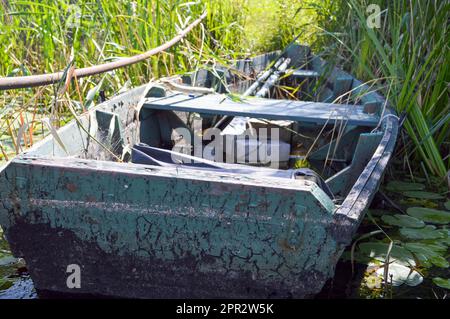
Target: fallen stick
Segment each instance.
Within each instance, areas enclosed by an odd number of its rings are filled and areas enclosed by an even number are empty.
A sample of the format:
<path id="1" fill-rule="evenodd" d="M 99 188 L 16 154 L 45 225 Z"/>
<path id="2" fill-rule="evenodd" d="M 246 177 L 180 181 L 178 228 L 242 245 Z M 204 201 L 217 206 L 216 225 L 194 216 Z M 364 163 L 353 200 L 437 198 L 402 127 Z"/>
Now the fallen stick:
<path id="1" fill-rule="evenodd" d="M 156 54 L 166 50 L 174 45 L 179 41 L 205 18 L 207 13 L 205 11 L 199 18 L 190 24 L 187 28 L 183 30 L 176 36 L 169 41 L 144 53 L 130 57 L 120 59 L 116 61 L 75 70 L 74 74 L 77 78 L 84 77 L 107 72 L 116 69 L 137 63 L 147 59 Z M 6 77 L 0 78 L 0 90 L 6 90 L 40 86 L 52 84 L 60 81 L 64 74 L 64 71 L 54 73 L 37 75 L 14 77 Z"/>

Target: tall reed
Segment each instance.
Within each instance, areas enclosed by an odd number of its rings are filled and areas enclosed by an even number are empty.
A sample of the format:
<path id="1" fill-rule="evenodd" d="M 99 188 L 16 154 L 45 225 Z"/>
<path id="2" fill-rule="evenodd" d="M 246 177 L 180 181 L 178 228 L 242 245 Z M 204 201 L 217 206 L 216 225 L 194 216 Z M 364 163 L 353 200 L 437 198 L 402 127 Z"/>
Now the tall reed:
<path id="1" fill-rule="evenodd" d="M 206 0 L 189 2 L 181 0 L 138 0 L 134 1 L 122 0 L 111 1 L 103 0 L 42 0 L 38 1 L 18 0 L 0 0 L 0 76 L 16 76 L 45 73 L 63 70 L 71 63 L 77 68 L 85 67 L 144 52 L 165 42 L 173 37 L 188 24 L 198 17 L 204 10 L 208 10 L 208 15 L 201 26 L 194 29 L 182 42 L 163 53 L 153 57 L 145 62 L 111 72 L 79 80 L 78 87 L 71 86 L 68 95 L 59 96 L 56 91 L 57 86 L 9 91 L 0 91 L 0 160 L 17 149 L 12 143 L 23 124 L 20 119 L 35 121 L 30 132 L 37 133 L 43 131 L 34 129 L 41 126 L 38 117 L 51 117 L 57 126 L 64 123 L 71 116 L 66 106 L 69 100 L 79 106 L 78 111 L 82 111 L 85 105 L 93 105 L 100 91 L 105 91 L 107 97 L 135 85 L 143 84 L 154 78 L 195 69 L 203 63 L 225 56 L 230 58 L 238 49 L 243 32 L 241 27 L 245 11 L 240 8 L 241 0 Z"/>
<path id="2" fill-rule="evenodd" d="M 334 21 L 326 20 L 322 21 L 327 39 L 322 45 L 338 44 L 336 52 L 340 63 L 362 80 L 380 79 L 379 86 L 385 95 L 390 88 L 390 100 L 398 113 L 407 112 L 407 119 L 404 125 L 408 136 L 407 145 L 401 145 L 399 157 L 413 159 L 424 163 L 428 173 L 443 177 L 450 168 L 450 160 L 448 160 L 450 125 L 449 85 L 450 71 L 449 36 L 450 2 L 435 0 L 398 0 L 394 1 L 384 0 L 339 0 L 332 3 L 333 13 L 338 18 Z M 378 5 L 381 10 L 379 28 L 367 23 L 371 13 L 370 4 Z"/>

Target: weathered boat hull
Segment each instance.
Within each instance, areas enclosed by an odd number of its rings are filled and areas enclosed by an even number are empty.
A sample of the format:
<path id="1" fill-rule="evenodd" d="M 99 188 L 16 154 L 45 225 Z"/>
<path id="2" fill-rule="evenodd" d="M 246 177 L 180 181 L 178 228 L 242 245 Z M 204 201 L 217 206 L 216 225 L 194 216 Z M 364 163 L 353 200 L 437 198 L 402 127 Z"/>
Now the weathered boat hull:
<path id="1" fill-rule="evenodd" d="M 44 160 L 24 158 L 9 167 L 4 173 L 13 184 L 7 185 L 12 191 L 4 206 L 8 211 L 7 220 L 2 219 L 11 248 L 16 255 L 25 257 L 37 289 L 128 297 L 301 297 L 318 292 L 322 284 L 332 273 L 341 248 L 327 230 L 333 225 L 333 214 L 324 205 L 333 205 L 320 198 L 324 194 L 313 184 L 302 191 L 283 185 L 264 186 L 246 182 L 244 178 L 231 180 L 226 184 L 208 181 L 208 176 L 193 178 L 186 172 L 179 171 L 177 181 L 154 173 L 150 176 L 141 167 L 130 167 L 125 170 L 118 164 L 103 162 L 94 167 L 84 160 L 49 162 Z M 81 265 L 81 289 L 67 288 L 67 266 L 73 264 Z M 33 166 L 26 165 L 28 161 L 34 161 Z"/>
<path id="2" fill-rule="evenodd" d="M 354 181 L 342 205 L 336 205 L 314 182 L 233 174 L 180 167 L 172 168 L 108 162 L 108 155 L 98 150 L 96 158 L 76 158 L 69 156 L 55 140 L 49 137 L 29 151 L 13 160 L 0 174 L 0 221 L 15 256 L 24 257 L 37 290 L 42 291 L 134 298 L 303 298 L 312 296 L 320 291 L 326 280 L 332 277 L 335 266 L 343 250 L 349 243 L 379 185 L 395 144 L 397 121 L 393 116 L 382 119 L 383 132 L 366 134 L 378 142 L 371 147 L 373 153 L 361 167 L 362 172 L 348 170 Z M 145 91 L 145 87 L 139 87 L 100 105 L 95 110 L 117 114 L 126 139 L 131 143 L 138 140 L 138 116 L 135 108 Z M 67 143 L 69 155 L 94 146 L 89 144 L 90 138 L 73 122 L 59 131 L 60 138 Z M 73 288 L 68 282 L 70 265 L 78 265 L 80 269 L 80 286 Z M 94 111 L 80 118 L 88 128 Z M 335 189 L 346 188 L 335 181 Z"/>

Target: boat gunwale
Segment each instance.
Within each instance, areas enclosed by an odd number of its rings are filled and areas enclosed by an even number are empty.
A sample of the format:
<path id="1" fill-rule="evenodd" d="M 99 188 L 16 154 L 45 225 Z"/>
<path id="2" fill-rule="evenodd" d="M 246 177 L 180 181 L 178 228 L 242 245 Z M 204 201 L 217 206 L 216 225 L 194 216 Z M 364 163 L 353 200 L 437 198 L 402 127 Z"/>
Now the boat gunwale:
<path id="1" fill-rule="evenodd" d="M 348 193 L 343 203 L 337 209 L 334 214 L 335 222 L 333 226 L 333 233 L 336 240 L 343 245 L 350 244 L 354 233 L 359 226 L 368 208 L 369 198 L 374 196 L 380 184 L 387 166 L 394 150 L 399 128 L 399 119 L 389 102 L 385 97 L 376 92 L 372 92 L 377 98 L 384 103 L 384 111 L 380 118 L 380 125 L 384 133 L 376 149 L 371 158 Z M 380 176 L 376 178 L 372 177 L 377 174 Z M 361 82 L 354 78 L 359 84 Z"/>
<path id="2" fill-rule="evenodd" d="M 302 191 L 308 192 L 314 187 L 315 183 L 305 180 L 288 179 L 279 177 L 263 176 L 244 175 L 232 172 L 226 172 L 214 173 L 214 171 L 206 171 L 198 168 L 168 167 L 130 163 L 121 163 L 110 161 L 97 160 L 68 157 L 51 157 L 31 155 L 19 156 L 13 160 L 13 164 L 24 166 L 31 165 L 41 167 L 52 167 L 65 168 L 69 171 L 78 172 L 84 174 L 88 171 L 107 173 L 120 173 L 125 175 L 134 177 L 141 176 L 150 176 L 160 178 L 172 178 L 210 182 L 228 184 L 238 184 L 248 186 L 263 187 L 283 190 Z"/>

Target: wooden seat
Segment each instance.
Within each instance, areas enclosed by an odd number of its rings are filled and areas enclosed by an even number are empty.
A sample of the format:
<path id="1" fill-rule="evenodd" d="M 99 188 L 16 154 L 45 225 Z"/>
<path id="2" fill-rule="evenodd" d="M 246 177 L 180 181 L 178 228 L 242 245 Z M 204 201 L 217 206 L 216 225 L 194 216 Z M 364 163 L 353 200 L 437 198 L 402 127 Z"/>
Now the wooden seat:
<path id="1" fill-rule="evenodd" d="M 376 115 L 365 113 L 362 105 L 335 104 L 285 100 L 254 98 L 246 98 L 241 101 L 234 101 L 225 95 L 214 94 L 197 96 L 182 94 L 175 94 L 170 96 L 157 98 L 146 98 L 143 102 L 143 107 L 147 109 L 192 112 L 206 114 L 236 116 L 256 118 L 271 120 L 287 120 L 323 124 L 328 121 L 332 123 L 336 120 L 341 120 L 346 121 L 348 125 L 355 125 L 371 127 L 376 127 L 380 118 Z"/>

